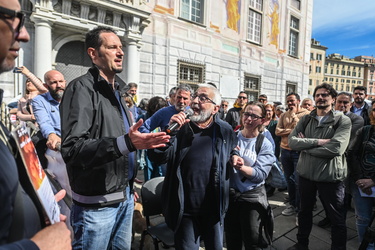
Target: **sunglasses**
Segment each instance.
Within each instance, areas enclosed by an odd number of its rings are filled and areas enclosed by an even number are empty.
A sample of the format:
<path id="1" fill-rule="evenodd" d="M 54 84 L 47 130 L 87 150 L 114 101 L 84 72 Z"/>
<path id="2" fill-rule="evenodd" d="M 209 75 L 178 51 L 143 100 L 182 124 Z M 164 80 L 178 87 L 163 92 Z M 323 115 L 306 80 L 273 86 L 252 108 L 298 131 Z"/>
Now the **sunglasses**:
<path id="1" fill-rule="evenodd" d="M 225 104 L 220 105 L 223 107 L 227 107 L 229 105 Z"/>
<path id="2" fill-rule="evenodd" d="M 238 99 L 247 99 L 247 97 L 242 96 L 238 96 Z"/>
<path id="3" fill-rule="evenodd" d="M 260 99 L 262 98 L 258 99 L 258 101 L 266 101 L 268 99 Z"/>
<path id="4" fill-rule="evenodd" d="M 22 12 L 20 12 L 6 8 L 0 6 L 0 19 L 12 20 L 12 27 L 14 32 L 14 36 L 16 37 L 19 35 L 21 30 L 24 26 L 25 18 L 25 14 Z M 18 21 L 15 20 L 18 19 Z"/>

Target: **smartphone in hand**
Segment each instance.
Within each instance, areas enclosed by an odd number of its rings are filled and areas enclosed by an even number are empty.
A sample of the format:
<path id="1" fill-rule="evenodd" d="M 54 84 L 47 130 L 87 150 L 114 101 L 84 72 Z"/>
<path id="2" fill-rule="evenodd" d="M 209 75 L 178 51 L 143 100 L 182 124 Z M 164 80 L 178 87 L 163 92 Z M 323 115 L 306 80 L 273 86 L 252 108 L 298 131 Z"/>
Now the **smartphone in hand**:
<path id="1" fill-rule="evenodd" d="M 19 67 L 15 67 L 13 71 L 13 73 L 21 73 L 22 71 L 23 70 Z"/>

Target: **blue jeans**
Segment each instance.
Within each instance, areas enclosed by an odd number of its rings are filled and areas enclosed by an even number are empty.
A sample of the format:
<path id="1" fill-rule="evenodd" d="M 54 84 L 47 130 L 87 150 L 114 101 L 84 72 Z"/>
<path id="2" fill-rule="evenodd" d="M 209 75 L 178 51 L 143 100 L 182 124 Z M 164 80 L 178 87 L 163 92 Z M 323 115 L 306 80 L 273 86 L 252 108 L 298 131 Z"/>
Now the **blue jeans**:
<path id="1" fill-rule="evenodd" d="M 355 212 L 356 224 L 359 242 L 361 243 L 363 239 L 363 237 L 370 222 L 372 214 L 372 209 L 374 205 L 375 199 L 371 197 L 362 197 L 359 192 L 358 187 L 354 182 L 355 181 L 350 180 L 349 184 L 355 207 Z M 373 250 L 374 248 L 374 244 L 368 244 L 370 245 L 366 248 Z"/>
<path id="2" fill-rule="evenodd" d="M 300 199 L 298 189 L 298 175 L 296 169 L 299 157 L 299 151 L 288 150 L 282 148 L 281 151 L 281 158 L 280 158 L 284 172 L 285 177 L 287 182 L 287 188 L 289 196 L 289 204 L 294 206 L 298 211 L 300 207 Z"/>
<path id="3" fill-rule="evenodd" d="M 211 214 L 204 216 L 195 216 L 183 215 L 180 225 L 175 234 L 175 250 L 198 250 L 200 246 L 200 238 L 202 237 L 205 245 L 205 249 L 212 250 L 223 250 L 223 225 L 219 225 L 221 224 L 218 218 L 216 222 L 214 218 L 219 217 Z"/>
<path id="4" fill-rule="evenodd" d="M 71 222 L 74 232 L 73 249 L 101 250 L 110 249 L 118 249 L 131 250 L 132 223 L 134 204 L 133 194 L 130 194 L 130 190 L 128 186 L 126 189 L 127 196 L 127 200 L 110 206 L 98 208 L 83 207 L 73 204 L 71 212 Z"/>

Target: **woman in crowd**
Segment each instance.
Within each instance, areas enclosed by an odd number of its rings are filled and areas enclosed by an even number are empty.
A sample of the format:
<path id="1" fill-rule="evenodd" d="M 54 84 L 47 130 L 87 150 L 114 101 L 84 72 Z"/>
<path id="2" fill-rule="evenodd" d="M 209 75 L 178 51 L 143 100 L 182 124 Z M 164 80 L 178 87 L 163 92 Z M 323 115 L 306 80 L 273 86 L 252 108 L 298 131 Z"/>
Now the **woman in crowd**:
<path id="1" fill-rule="evenodd" d="M 270 104 L 266 104 L 265 107 L 266 111 L 266 115 L 264 124 L 263 124 L 271 134 L 275 144 L 275 155 L 277 159 L 279 159 L 280 151 L 280 146 L 281 138 L 282 137 L 276 136 L 275 132 L 278 121 L 277 121 L 275 112 L 275 108 L 274 106 Z"/>
<path id="2" fill-rule="evenodd" d="M 164 176 L 165 172 L 164 166 L 162 165 L 157 165 L 148 159 L 147 154 L 147 150 L 143 150 L 144 157 L 145 161 L 144 172 L 144 180 L 146 181 L 152 178 L 160 176 Z M 145 121 L 160 109 L 165 107 L 169 105 L 168 104 L 166 100 L 161 97 L 157 96 L 156 97 L 152 97 L 149 101 L 147 107 L 147 113 L 144 115 L 139 116 L 139 120 L 141 118 Z M 157 132 L 161 131 L 161 128 L 157 128 L 152 132 Z"/>
<path id="3" fill-rule="evenodd" d="M 36 120 L 32 111 L 31 104 L 31 100 L 38 95 L 48 92 L 48 89 L 43 85 L 42 81 L 33 74 L 24 66 L 20 67 L 21 73 L 25 75 L 27 79 L 25 83 L 25 95 L 18 100 L 18 105 L 17 118 L 21 121 L 26 122 L 29 128 L 31 128 L 30 134 L 33 135 L 33 133 L 38 131 L 37 127 Z"/>
<path id="4" fill-rule="evenodd" d="M 230 172 L 230 185 L 231 189 L 229 206 L 225 221 L 225 230 L 227 247 L 229 250 L 233 249 L 240 250 L 244 244 L 245 249 L 262 249 L 262 237 L 259 233 L 260 217 L 269 219 L 273 216 L 264 216 L 269 206 L 264 185 L 266 179 L 275 159 L 271 142 L 261 134 L 260 136 L 260 130 L 265 120 L 266 112 L 262 103 L 255 102 L 247 104 L 241 113 L 241 122 L 243 126 L 238 133 L 238 155 L 232 155 L 232 163 L 233 167 Z M 256 141 L 261 139 L 262 136 L 263 142 L 260 146 L 256 147 Z"/>
<path id="5" fill-rule="evenodd" d="M 357 132 L 354 140 L 350 146 L 348 153 L 349 180 L 349 184 L 355 206 L 356 222 L 358 237 L 360 242 L 362 241 L 367 228 L 370 222 L 374 204 L 375 190 L 374 188 L 375 184 L 375 109 L 375 101 L 372 101 L 372 108 L 370 112 L 370 121 L 371 125 L 364 126 Z M 367 249 L 374 249 L 374 245 L 372 242 Z"/>

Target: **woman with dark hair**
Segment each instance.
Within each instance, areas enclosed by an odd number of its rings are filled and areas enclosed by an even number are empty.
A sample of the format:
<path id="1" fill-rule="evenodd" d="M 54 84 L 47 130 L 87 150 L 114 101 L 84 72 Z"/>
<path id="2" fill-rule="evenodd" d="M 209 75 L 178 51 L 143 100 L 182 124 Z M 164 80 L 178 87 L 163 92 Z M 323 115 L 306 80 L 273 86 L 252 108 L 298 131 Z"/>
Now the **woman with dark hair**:
<path id="1" fill-rule="evenodd" d="M 275 112 L 275 108 L 274 106 L 270 104 L 266 104 L 265 106 L 266 112 L 265 121 L 263 125 L 264 125 L 271 134 L 275 144 L 275 155 L 277 159 L 279 159 L 280 151 L 280 147 L 281 137 L 277 136 L 276 136 L 275 132 L 278 121 L 277 121 Z"/>
<path id="2" fill-rule="evenodd" d="M 260 218 L 265 219 L 272 219 L 272 216 L 267 215 L 267 208 L 269 207 L 264 184 L 267 177 L 275 160 L 272 144 L 260 131 L 262 129 L 266 114 L 263 104 L 256 102 L 246 104 L 240 116 L 242 127 L 238 134 L 238 140 L 237 155 L 233 155 L 231 160 L 233 166 L 230 171 L 230 187 L 231 189 L 229 206 L 225 221 L 225 230 L 227 247 L 229 250 L 234 249 L 242 249 L 243 244 L 246 249 L 259 249 L 263 247 L 262 242 L 262 235 L 259 235 Z"/>
<path id="3" fill-rule="evenodd" d="M 371 217 L 375 200 L 375 142 L 375 100 L 372 101 L 371 110 L 369 115 L 371 124 L 363 127 L 357 131 L 356 136 L 349 148 L 348 152 L 349 184 L 355 207 L 356 223 L 359 242 L 363 240 L 365 232 L 371 221 Z M 368 249 L 374 249 L 374 242 L 368 246 Z"/>
<path id="4" fill-rule="evenodd" d="M 144 162 L 145 162 L 143 166 L 144 172 L 144 180 L 146 181 L 152 178 L 160 176 L 164 176 L 165 170 L 164 168 L 163 170 L 163 165 L 157 165 L 148 159 L 147 154 L 147 150 L 142 150 L 141 154 L 143 155 Z M 150 99 L 146 108 L 147 112 L 143 115 L 144 114 L 140 115 L 138 119 L 142 119 L 141 118 L 145 121 L 160 109 L 168 106 L 168 105 L 167 101 L 163 98 L 158 96 L 155 96 Z M 162 128 L 156 128 L 153 132 L 160 132 Z"/>

